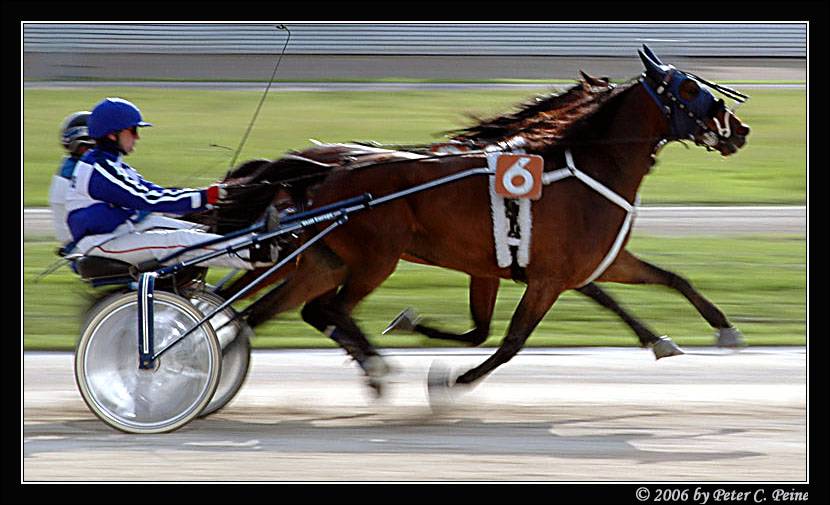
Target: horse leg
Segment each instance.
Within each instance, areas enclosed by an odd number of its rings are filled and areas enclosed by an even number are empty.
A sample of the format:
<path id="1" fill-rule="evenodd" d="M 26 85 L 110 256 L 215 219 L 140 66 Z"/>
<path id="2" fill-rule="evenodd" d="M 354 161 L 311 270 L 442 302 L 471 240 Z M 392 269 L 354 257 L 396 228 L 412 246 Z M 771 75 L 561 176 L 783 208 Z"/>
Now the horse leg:
<path id="1" fill-rule="evenodd" d="M 301 311 L 301 315 L 304 321 L 336 342 L 359 364 L 364 364 L 369 357 L 379 355 L 366 337 L 359 330 L 355 331 L 353 322 L 336 302 L 338 290 L 332 290 L 306 303 Z"/>
<path id="2" fill-rule="evenodd" d="M 385 262 L 377 261 L 363 263 L 350 271 L 349 278 L 335 295 L 329 293 L 306 304 L 301 313 L 304 320 L 339 344 L 358 364 L 363 370 L 367 378 L 367 382 L 377 397 L 382 395 L 386 378 L 390 368 L 350 315 L 358 303 L 378 287 L 394 270 L 397 263 L 397 257 Z"/>
<path id="3" fill-rule="evenodd" d="M 739 347 L 744 345 L 741 332 L 731 324 L 723 312 L 696 290 L 688 280 L 673 272 L 662 269 L 638 258 L 628 251 L 623 250 L 609 268 L 596 281 L 603 282 L 613 282 L 631 284 L 654 284 L 666 286 L 680 292 L 696 309 L 699 313 L 716 331 L 717 345 L 724 347 Z"/>
<path id="4" fill-rule="evenodd" d="M 482 363 L 457 377 L 455 384 L 472 385 L 484 377 L 502 364 L 513 358 L 523 346 L 530 334 L 544 317 L 547 312 L 563 291 L 557 284 L 546 279 L 537 281 L 529 281 L 525 292 L 511 320 L 507 333 L 496 352 Z"/>
<path id="5" fill-rule="evenodd" d="M 307 323 L 336 342 L 359 364 L 365 362 L 369 355 L 376 355 L 377 353 L 366 339 L 356 338 L 339 327 L 345 325 L 342 314 L 337 313 L 333 302 L 338 290 L 333 290 L 306 303 L 301 311 L 302 319 Z"/>
<path id="6" fill-rule="evenodd" d="M 609 309 L 618 315 L 637 335 L 642 347 L 650 347 L 655 355 L 656 359 L 671 356 L 685 354 L 668 336 L 658 336 L 649 328 L 631 315 L 624 309 L 607 293 L 601 289 L 594 283 L 590 283 L 576 290 L 591 298 L 604 307 Z"/>
<path id="7" fill-rule="evenodd" d="M 624 309 L 606 292 L 593 283 L 590 283 L 575 290 L 589 297 L 602 306 L 610 310 L 616 314 L 634 331 L 638 338 L 642 347 L 648 347 L 659 341 L 660 337 L 655 334 L 652 330 L 631 315 Z"/>
<path id="8" fill-rule="evenodd" d="M 390 370 L 378 352 L 349 315 L 344 310 L 338 296 L 326 296 L 311 301 L 304 306 L 301 312 L 303 320 L 334 341 L 359 365 L 366 375 L 367 383 L 377 397 L 382 396 L 386 373 Z"/>
<path id="9" fill-rule="evenodd" d="M 476 347 L 488 338 L 495 304 L 499 287 L 499 278 L 492 278 L 471 276 L 470 280 L 469 297 L 471 315 L 474 323 L 474 328 L 462 334 L 446 332 L 420 323 L 411 309 L 404 310 L 390 326 L 390 330 L 405 317 L 407 325 L 414 331 L 433 339 L 443 339 L 464 342 Z"/>
<path id="10" fill-rule="evenodd" d="M 266 322 L 279 313 L 295 308 L 334 289 L 341 285 L 348 275 L 348 271 L 344 264 L 332 253 L 323 247 L 313 247 L 300 257 L 295 271 L 288 276 L 285 281 L 267 293 L 241 312 L 250 326 L 254 328 Z"/>

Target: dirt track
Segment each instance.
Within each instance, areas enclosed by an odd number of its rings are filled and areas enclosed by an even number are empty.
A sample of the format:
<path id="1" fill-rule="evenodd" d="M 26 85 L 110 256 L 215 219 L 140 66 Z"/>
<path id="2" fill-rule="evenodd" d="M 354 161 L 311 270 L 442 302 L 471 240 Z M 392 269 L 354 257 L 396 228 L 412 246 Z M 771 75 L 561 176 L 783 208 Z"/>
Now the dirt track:
<path id="1" fill-rule="evenodd" d="M 239 396 L 221 412 L 169 434 L 152 436 L 123 435 L 108 428 L 89 412 L 75 390 L 69 353 L 24 355 L 24 480 L 29 481 L 189 480 L 314 481 L 608 481 L 802 481 L 806 479 L 806 354 L 804 348 L 756 348 L 734 354 L 712 349 L 693 349 L 687 355 L 655 361 L 649 351 L 637 349 L 583 349 L 527 350 L 441 413 L 430 411 L 423 382 L 429 364 L 436 359 L 463 369 L 484 359 L 482 353 L 395 352 L 389 359 L 399 369 L 387 398 L 376 403 L 369 398 L 356 370 L 336 351 L 259 352 L 254 355 L 249 377 Z"/>

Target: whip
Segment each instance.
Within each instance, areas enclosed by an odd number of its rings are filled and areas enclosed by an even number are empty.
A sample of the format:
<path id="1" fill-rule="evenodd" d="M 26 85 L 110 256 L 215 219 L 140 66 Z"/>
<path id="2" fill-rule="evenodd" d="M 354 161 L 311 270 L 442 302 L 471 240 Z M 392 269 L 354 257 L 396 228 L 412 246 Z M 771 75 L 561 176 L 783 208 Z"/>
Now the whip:
<path id="1" fill-rule="evenodd" d="M 237 158 L 241 151 L 249 135 L 269 90 L 276 75 L 283 56 L 291 36 L 290 30 L 285 25 L 281 24 L 276 26 L 277 29 L 286 31 L 288 35 L 282 49 L 275 66 L 274 70 L 252 118 L 245 133 L 242 138 L 240 143 L 235 153 L 234 154 L 229 167 L 232 171 Z"/>

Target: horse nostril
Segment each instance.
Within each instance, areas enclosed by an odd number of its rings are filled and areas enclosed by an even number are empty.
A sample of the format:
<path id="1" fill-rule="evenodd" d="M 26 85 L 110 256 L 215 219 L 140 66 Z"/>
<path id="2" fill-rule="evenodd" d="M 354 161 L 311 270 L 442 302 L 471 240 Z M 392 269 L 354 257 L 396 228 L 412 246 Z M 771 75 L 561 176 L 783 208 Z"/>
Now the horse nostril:
<path id="1" fill-rule="evenodd" d="M 738 129 L 738 133 L 743 136 L 748 136 L 751 130 L 747 125 L 741 124 Z"/>

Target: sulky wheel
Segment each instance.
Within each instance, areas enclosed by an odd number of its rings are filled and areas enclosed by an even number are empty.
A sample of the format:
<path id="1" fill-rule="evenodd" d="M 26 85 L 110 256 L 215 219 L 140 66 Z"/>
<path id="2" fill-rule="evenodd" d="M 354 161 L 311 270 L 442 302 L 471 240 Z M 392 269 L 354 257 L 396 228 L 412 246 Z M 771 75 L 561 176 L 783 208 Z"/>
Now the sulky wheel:
<path id="1" fill-rule="evenodd" d="M 133 292 L 113 296 L 97 306 L 87 319 L 76 349 L 75 362 L 75 377 L 82 397 L 91 410 L 108 425 L 125 432 L 144 434 L 169 432 L 179 428 L 200 414 L 213 397 L 219 383 L 222 361 L 219 340 L 209 324 L 202 325 L 157 358 L 152 369 L 139 369 L 137 295 Z M 184 298 L 164 291 L 156 291 L 153 296 L 154 328 L 154 347 L 158 352 L 195 325 L 204 316 Z"/>
<path id="2" fill-rule="evenodd" d="M 244 321 L 237 319 L 227 325 L 226 323 L 235 316 L 233 309 L 228 307 L 211 318 L 210 322 L 216 333 L 222 348 L 222 371 L 218 387 L 212 399 L 198 417 L 203 417 L 213 413 L 220 409 L 233 399 L 240 389 L 246 378 L 250 363 L 250 337 L 252 330 Z M 187 296 L 193 305 L 205 315 L 223 303 L 223 299 L 214 293 L 207 291 L 195 291 Z"/>

